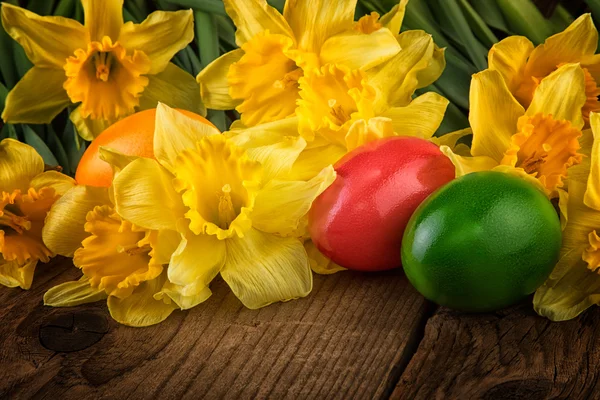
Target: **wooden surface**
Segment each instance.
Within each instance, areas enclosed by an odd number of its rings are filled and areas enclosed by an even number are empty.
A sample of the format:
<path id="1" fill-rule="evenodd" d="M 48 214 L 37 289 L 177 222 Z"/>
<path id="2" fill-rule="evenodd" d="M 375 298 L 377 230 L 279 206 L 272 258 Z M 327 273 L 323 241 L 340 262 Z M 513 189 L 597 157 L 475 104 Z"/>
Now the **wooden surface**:
<path id="1" fill-rule="evenodd" d="M 42 293 L 55 284 L 78 277 L 78 272 L 67 259 L 57 259 L 39 267 L 31 291 L 0 288 L 0 398 L 81 399 L 95 398 L 172 399 L 308 398 L 489 399 L 600 399 L 600 312 L 597 308 L 568 323 L 551 323 L 535 315 L 528 302 L 494 314 L 467 315 L 436 307 L 425 301 L 408 283 L 400 271 L 369 275 L 345 272 L 330 276 L 316 276 L 313 294 L 305 299 L 274 305 L 256 311 L 244 309 L 222 281 L 215 283 L 212 297 L 206 303 L 186 312 L 176 312 L 161 325 L 140 329 L 119 326 L 108 315 L 104 302 L 73 308 L 59 309 L 42 306 Z"/>

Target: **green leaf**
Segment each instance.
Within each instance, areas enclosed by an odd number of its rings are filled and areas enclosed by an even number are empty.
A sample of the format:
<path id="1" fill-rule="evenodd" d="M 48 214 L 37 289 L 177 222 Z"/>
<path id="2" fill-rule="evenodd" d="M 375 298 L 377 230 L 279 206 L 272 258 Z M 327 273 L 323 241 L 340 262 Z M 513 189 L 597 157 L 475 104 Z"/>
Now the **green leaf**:
<path id="1" fill-rule="evenodd" d="M 268 0 L 268 2 L 271 6 L 275 8 L 281 13 L 283 13 L 284 6 L 285 2 L 285 0 Z"/>
<path id="2" fill-rule="evenodd" d="M 457 1 L 458 0 L 434 0 L 436 5 L 433 9 L 441 26 L 449 33 L 454 40 L 461 44 L 465 52 L 473 64 L 480 70 L 487 68 L 487 50 L 475 37 Z"/>
<path id="3" fill-rule="evenodd" d="M 68 159 L 71 171 L 71 175 L 75 174 L 77 167 L 82 156 L 86 149 L 86 142 L 80 142 L 80 137 L 76 129 L 72 123 L 69 118 L 66 125 L 62 136 L 65 149 Z M 66 139 L 71 138 L 73 139 Z"/>
<path id="4" fill-rule="evenodd" d="M 195 11 L 194 14 L 196 34 L 196 40 L 200 54 L 200 60 L 205 67 L 207 65 L 220 56 L 218 38 L 217 25 L 213 16 L 203 11 Z"/>
<path id="5" fill-rule="evenodd" d="M 17 73 L 15 64 L 14 64 L 11 56 L 12 52 L 13 39 L 6 33 L 2 25 L 0 23 L 0 74 L 7 88 L 10 89 L 15 85 L 19 78 Z"/>
<path id="6" fill-rule="evenodd" d="M 51 151 L 58 161 L 59 165 L 63 167 L 63 171 L 67 172 L 71 170 L 67 154 L 62 144 L 54 130 L 51 125 L 47 125 L 46 143 Z"/>
<path id="7" fill-rule="evenodd" d="M 471 4 L 476 11 L 486 23 L 493 28 L 508 33 L 510 33 L 508 26 L 505 20 L 501 10 L 498 5 L 496 0 L 471 0 Z"/>
<path id="8" fill-rule="evenodd" d="M 11 139 L 19 140 L 15 127 L 13 124 L 6 124 L 8 127 L 8 138 L 13 138 Z"/>
<path id="9" fill-rule="evenodd" d="M 216 23 L 219 39 L 227 44 L 232 49 L 238 48 L 235 40 L 235 27 L 229 18 L 225 17 L 221 15 L 212 15 Z"/>
<path id="10" fill-rule="evenodd" d="M 214 110 L 209 110 L 208 113 L 207 118 L 211 122 L 222 132 L 226 131 L 228 129 L 227 124 L 226 116 L 224 111 Z"/>
<path id="11" fill-rule="evenodd" d="M 44 142 L 35 132 L 32 128 L 27 125 L 22 125 L 25 143 L 33 147 L 40 155 L 43 159 L 45 164 L 55 166 L 59 164 L 52 152 Z"/>
<path id="12" fill-rule="evenodd" d="M 567 28 L 574 20 L 573 16 L 561 5 L 559 4 L 550 18 L 550 22 L 552 23 L 555 32 L 560 32 Z"/>
<path id="13" fill-rule="evenodd" d="M 52 15 L 52 9 L 53 11 L 55 0 L 29 0 L 26 8 L 31 11 L 35 13 L 43 16 L 48 15 Z"/>
<path id="14" fill-rule="evenodd" d="M 550 22 L 544 18 L 542 14 L 531 0 L 497 0 L 499 6 L 507 22 L 510 29 L 517 34 L 526 36 L 536 45 L 541 44 L 548 37 L 554 33 L 553 28 Z"/>
<path id="15" fill-rule="evenodd" d="M 84 18 L 83 7 L 80 1 L 76 1 L 75 4 L 75 11 L 74 16 L 73 18 L 83 24 L 84 22 Z"/>
<path id="16" fill-rule="evenodd" d="M 179 52 L 175 54 L 174 60 L 180 61 L 179 62 L 181 67 L 189 73 L 191 73 L 192 68 L 192 64 L 185 49 L 183 49 L 179 51 Z"/>
<path id="17" fill-rule="evenodd" d="M 469 25 L 473 32 L 477 37 L 481 43 L 488 47 L 490 47 L 498 41 L 498 39 L 484 21 L 481 17 L 466 0 L 459 0 L 459 4 L 463 11 Z"/>
<path id="18" fill-rule="evenodd" d="M 5 101 L 9 91 L 8 90 L 1 81 L 0 84 L 0 114 L 3 112 L 5 104 Z"/>
<path id="19" fill-rule="evenodd" d="M 139 9 L 135 2 L 127 2 L 124 6 L 124 10 L 128 10 L 128 11 L 133 18 L 133 22 L 136 23 L 140 23 L 146 18 L 147 14 L 146 14 Z"/>
<path id="20" fill-rule="evenodd" d="M 164 0 L 164 2 L 182 7 L 189 8 L 196 10 L 203 11 L 212 14 L 217 14 L 227 16 L 224 5 L 222 1 L 214 0 Z"/>
<path id="21" fill-rule="evenodd" d="M 137 23 L 137 21 L 136 19 L 127 8 L 124 7 L 123 10 L 123 14 L 124 22 L 130 22 Z"/>
<path id="22" fill-rule="evenodd" d="M 54 11 L 54 15 L 56 16 L 69 17 L 74 13 L 75 5 L 75 0 L 60 0 Z"/>
<path id="23" fill-rule="evenodd" d="M 443 34 L 438 28 L 439 24 L 434 19 L 427 5 L 424 0 L 414 0 L 409 2 L 406 8 L 404 22 L 403 20 L 402 31 L 420 29 L 418 30 L 423 30 L 431 34 L 436 44 L 441 47 L 450 47 L 448 41 Z"/>
<path id="24" fill-rule="evenodd" d="M 20 77 L 23 77 L 28 70 L 34 66 L 29 59 L 28 59 L 24 50 L 17 42 L 13 42 L 13 54 L 16 67 L 18 73 Z"/>

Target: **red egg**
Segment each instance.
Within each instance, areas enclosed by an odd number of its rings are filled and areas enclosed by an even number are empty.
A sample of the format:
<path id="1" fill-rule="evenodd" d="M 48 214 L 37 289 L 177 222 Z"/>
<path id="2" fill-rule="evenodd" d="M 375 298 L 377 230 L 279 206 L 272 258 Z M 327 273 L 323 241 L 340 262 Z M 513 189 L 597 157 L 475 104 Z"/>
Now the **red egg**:
<path id="1" fill-rule="evenodd" d="M 435 190 L 455 178 L 455 169 L 451 161 L 432 143 L 422 139 L 411 137 L 391 137 L 368 143 L 350 152 L 335 165 L 337 177 L 333 184 L 315 200 L 309 213 L 309 229 L 312 241 L 322 253 L 336 263 L 348 269 L 366 271 L 378 271 L 401 267 L 400 251 L 403 233 L 411 216 L 420 203 Z"/>

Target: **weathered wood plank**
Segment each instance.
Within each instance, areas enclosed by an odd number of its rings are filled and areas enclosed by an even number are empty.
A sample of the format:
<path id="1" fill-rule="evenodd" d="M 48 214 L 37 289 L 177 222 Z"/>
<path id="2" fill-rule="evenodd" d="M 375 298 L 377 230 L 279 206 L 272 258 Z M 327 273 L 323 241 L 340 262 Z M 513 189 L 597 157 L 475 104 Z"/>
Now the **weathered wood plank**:
<path id="1" fill-rule="evenodd" d="M 427 322 L 424 338 L 401 377 L 391 398 L 396 399 L 541 399 L 600 399 L 600 310 L 596 307 L 573 321 L 553 323 L 536 315 L 528 301 L 517 307 L 493 314 L 466 315 L 442 308 Z"/>
<path id="2" fill-rule="evenodd" d="M 67 260 L 61 259 L 39 269 L 33 287 L 28 293 L 17 289 L 0 289 L 2 324 L 0 328 L 0 398 L 58 398 L 62 400 L 95 397 L 120 398 L 315 398 L 369 398 L 386 396 L 392 390 L 420 339 L 424 323 L 430 312 L 430 306 L 410 286 L 400 271 L 369 275 L 346 272 L 326 277 L 316 276 L 312 295 L 305 299 L 270 306 L 256 311 L 244 309 L 222 281 L 214 284 L 213 297 L 204 304 L 186 312 L 176 312 L 162 325 L 141 329 L 120 326 L 110 319 L 102 303 L 66 309 L 55 309 L 42 306 L 42 294 L 52 285 L 77 277 L 78 271 Z M 48 348 L 77 351 L 53 351 Z"/>

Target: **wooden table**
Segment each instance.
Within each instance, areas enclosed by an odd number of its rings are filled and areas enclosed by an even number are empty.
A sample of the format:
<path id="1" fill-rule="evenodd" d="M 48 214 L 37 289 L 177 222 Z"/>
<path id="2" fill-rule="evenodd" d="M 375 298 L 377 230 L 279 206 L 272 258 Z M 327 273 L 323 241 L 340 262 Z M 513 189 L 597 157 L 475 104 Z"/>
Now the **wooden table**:
<path id="1" fill-rule="evenodd" d="M 104 302 L 73 308 L 59 309 L 42 306 L 42 293 L 55 284 L 78 277 L 79 271 L 66 259 L 59 258 L 39 267 L 31 291 L 0 288 L 0 398 L 35 398 L 54 399 L 125 398 L 207 399 L 216 398 L 310 398 L 487 399 L 600 398 L 600 310 L 595 308 L 572 322 L 552 323 L 535 315 L 529 301 L 511 309 L 491 314 L 467 315 L 436 307 L 426 301 L 413 289 L 399 270 L 371 275 L 346 272 L 330 276 L 316 276 L 312 294 L 307 298 L 252 311 L 244 308 L 221 280 L 213 285 L 214 294 L 207 302 L 187 312 L 177 311 L 160 325 L 142 329 L 120 326 L 109 317 Z"/>

